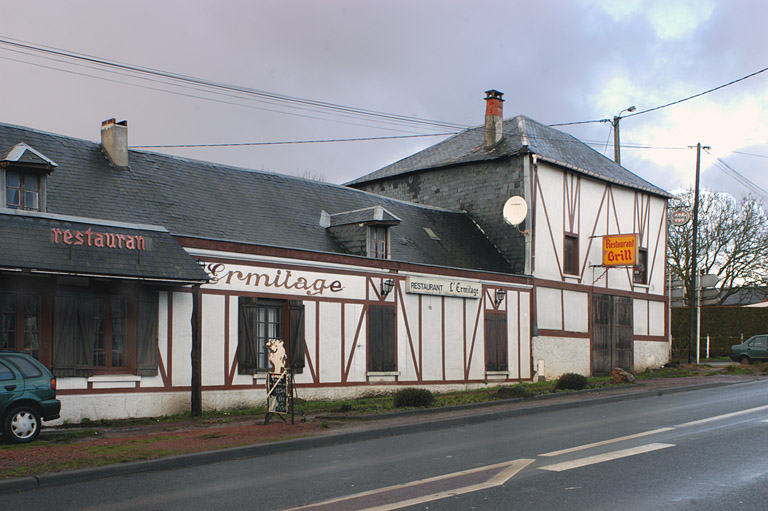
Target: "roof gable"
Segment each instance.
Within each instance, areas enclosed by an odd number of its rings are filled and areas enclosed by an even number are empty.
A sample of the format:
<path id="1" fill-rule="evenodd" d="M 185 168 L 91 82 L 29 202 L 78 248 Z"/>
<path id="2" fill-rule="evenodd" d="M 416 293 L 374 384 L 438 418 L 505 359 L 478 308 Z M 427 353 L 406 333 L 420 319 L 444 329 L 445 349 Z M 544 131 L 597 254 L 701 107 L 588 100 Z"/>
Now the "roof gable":
<path id="1" fill-rule="evenodd" d="M 503 121 L 503 139 L 489 150 L 484 150 L 484 126 L 471 128 L 399 161 L 348 183 L 352 186 L 419 171 L 474 162 L 491 160 L 531 153 L 552 164 L 599 179 L 662 196 L 669 197 L 668 193 L 627 170 L 572 136 L 521 115 Z"/>

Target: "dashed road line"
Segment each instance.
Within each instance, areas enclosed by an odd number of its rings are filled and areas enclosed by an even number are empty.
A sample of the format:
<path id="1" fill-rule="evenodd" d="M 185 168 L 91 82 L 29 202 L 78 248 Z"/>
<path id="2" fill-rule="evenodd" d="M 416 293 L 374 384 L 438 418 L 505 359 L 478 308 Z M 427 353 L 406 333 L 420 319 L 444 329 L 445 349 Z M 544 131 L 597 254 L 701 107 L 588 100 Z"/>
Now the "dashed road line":
<path id="1" fill-rule="evenodd" d="M 555 471 L 558 472 L 618 459 L 672 447 L 674 447 L 674 444 L 653 443 L 645 445 L 602 454 L 560 463 L 538 467 L 541 470 Z"/>
<path id="2" fill-rule="evenodd" d="M 600 446 L 632 439 L 639 438 L 655 434 L 673 430 L 675 428 L 667 427 L 647 431 L 631 435 L 624 436 L 593 443 L 578 446 L 542 454 L 538 455 L 544 457 L 551 457 L 587 449 Z"/>

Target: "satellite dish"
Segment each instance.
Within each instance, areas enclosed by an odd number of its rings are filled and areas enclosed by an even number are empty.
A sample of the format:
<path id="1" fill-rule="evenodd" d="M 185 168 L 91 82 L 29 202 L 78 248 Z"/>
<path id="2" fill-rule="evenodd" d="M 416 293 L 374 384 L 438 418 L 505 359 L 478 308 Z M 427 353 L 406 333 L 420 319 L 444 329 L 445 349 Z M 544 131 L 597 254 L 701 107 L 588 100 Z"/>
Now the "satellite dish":
<path id="1" fill-rule="evenodd" d="M 528 210 L 527 204 L 524 198 L 520 196 L 513 196 L 506 201 L 503 208 L 503 218 L 509 225 L 517 226 L 525 220 Z"/>

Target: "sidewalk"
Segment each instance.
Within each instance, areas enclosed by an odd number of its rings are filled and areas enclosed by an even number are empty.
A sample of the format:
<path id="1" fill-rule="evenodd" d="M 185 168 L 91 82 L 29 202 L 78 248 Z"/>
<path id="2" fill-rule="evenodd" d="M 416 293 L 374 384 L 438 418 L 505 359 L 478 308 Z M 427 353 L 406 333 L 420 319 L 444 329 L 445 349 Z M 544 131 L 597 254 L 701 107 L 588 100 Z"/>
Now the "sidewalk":
<path id="1" fill-rule="evenodd" d="M 504 400 L 445 408 L 422 409 L 363 417 L 337 415 L 321 417 L 310 417 L 302 423 L 298 414 L 294 425 L 273 418 L 269 425 L 263 425 L 263 417 L 238 417 L 226 423 L 216 420 L 187 420 L 170 423 L 145 424 L 93 430 L 83 430 L 87 436 L 65 445 L 41 442 L 24 446 L 0 445 L 0 472 L 7 475 L 8 468 L 22 465 L 33 468 L 32 475 L 0 479 L 0 494 L 159 470 L 168 470 L 241 458 L 264 456 L 281 452 L 321 447 L 444 428 L 595 404 L 650 397 L 667 393 L 689 391 L 766 379 L 762 376 L 713 375 L 649 380 L 625 386 L 586 391 L 552 394 L 524 400 L 518 399 Z M 111 450 L 127 448 L 145 455 L 145 460 L 126 463 L 118 457 L 109 458 Z M 48 467 L 61 465 L 62 461 L 68 464 L 66 471 L 51 473 Z M 105 464 L 93 467 L 95 457 Z M 40 437 L 44 442 L 49 430 L 44 430 Z"/>

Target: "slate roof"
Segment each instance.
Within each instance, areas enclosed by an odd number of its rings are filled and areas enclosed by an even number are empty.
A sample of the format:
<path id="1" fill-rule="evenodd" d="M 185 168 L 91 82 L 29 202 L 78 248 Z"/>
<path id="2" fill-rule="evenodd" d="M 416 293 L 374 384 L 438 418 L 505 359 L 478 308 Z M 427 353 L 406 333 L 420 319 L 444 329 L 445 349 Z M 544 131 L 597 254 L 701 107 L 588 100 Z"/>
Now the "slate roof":
<path id="1" fill-rule="evenodd" d="M 391 260 L 448 267 L 510 273 L 510 265 L 474 224 L 466 214 L 407 203 L 336 185 L 289 176 L 237 168 L 143 151 L 129 150 L 129 170 L 111 167 L 99 143 L 8 125 L 0 124 L 0 154 L 7 154 L 16 144 L 23 142 L 59 165 L 48 177 L 47 194 L 47 209 L 49 213 L 122 222 L 163 226 L 173 235 L 331 253 L 345 253 L 320 223 L 322 210 L 332 214 L 380 206 L 400 220 L 401 224 L 391 227 Z M 430 227 L 440 238 L 439 242 L 429 238 L 423 227 Z"/>
<path id="2" fill-rule="evenodd" d="M 0 239 L 5 240 L 0 246 L 0 266 L 7 268 L 45 272 L 118 277 L 156 281 L 170 281 L 188 283 L 208 281 L 208 276 L 165 229 L 117 223 L 95 223 L 72 217 L 31 213 L 12 210 L 0 210 Z M 117 243 L 112 236 L 105 242 L 104 235 L 120 234 L 126 237 Z M 134 249 L 129 249 L 125 240 L 129 236 Z M 70 232 L 69 240 L 64 239 L 64 232 Z M 141 244 L 137 246 L 137 237 L 141 237 Z"/>
<path id="3" fill-rule="evenodd" d="M 484 127 L 471 128 L 390 165 L 348 183 L 351 186 L 423 170 L 467 163 L 491 160 L 522 154 L 532 153 L 546 161 L 595 178 L 666 197 L 671 197 L 668 193 L 627 170 L 572 136 L 568 134 L 542 124 L 525 116 L 520 115 L 503 121 L 503 139 L 488 151 L 484 150 Z"/>
<path id="4" fill-rule="evenodd" d="M 723 301 L 722 305 L 727 306 L 741 306 L 752 305 L 768 301 L 768 287 L 745 288 L 741 288 L 734 294 L 729 296 Z"/>

